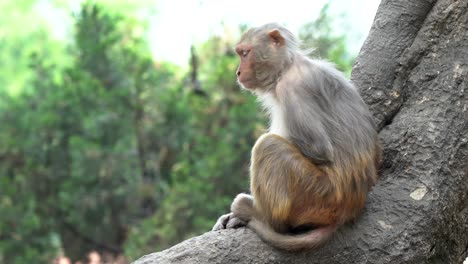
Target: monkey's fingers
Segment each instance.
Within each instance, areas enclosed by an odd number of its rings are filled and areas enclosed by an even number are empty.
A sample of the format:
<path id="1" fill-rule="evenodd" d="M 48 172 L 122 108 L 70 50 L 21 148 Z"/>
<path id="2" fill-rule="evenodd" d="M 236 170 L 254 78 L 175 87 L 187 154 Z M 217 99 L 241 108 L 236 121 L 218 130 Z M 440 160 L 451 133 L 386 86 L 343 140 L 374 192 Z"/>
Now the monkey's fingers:
<path id="1" fill-rule="evenodd" d="M 236 228 L 242 227 L 247 225 L 247 222 L 235 216 L 234 216 L 233 212 L 228 214 L 222 215 L 217 221 L 215 225 L 213 226 L 212 230 L 215 231 L 223 229 Z"/>
<path id="2" fill-rule="evenodd" d="M 243 227 L 247 225 L 247 222 L 237 217 L 231 217 L 226 225 L 226 228 L 236 228 Z"/>
<path id="3" fill-rule="evenodd" d="M 233 214 L 231 213 L 223 215 L 222 216 L 218 218 L 217 222 L 215 224 L 212 229 L 212 231 L 216 231 L 219 230 L 228 228 L 226 227 L 231 217 L 233 217 Z"/>

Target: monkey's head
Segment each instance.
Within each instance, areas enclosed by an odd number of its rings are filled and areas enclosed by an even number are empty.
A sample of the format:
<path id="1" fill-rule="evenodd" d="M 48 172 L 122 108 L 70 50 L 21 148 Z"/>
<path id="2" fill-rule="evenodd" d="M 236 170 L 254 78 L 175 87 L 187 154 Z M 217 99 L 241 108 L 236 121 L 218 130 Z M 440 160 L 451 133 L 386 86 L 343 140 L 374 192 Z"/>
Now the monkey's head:
<path id="1" fill-rule="evenodd" d="M 235 48 L 236 52 L 240 58 L 240 63 L 237 72 L 238 83 L 243 87 L 250 90 L 263 90 L 267 91 L 275 87 L 280 77 L 282 72 L 288 68 L 292 61 L 296 52 L 299 52 L 298 44 L 293 34 L 283 27 L 275 23 L 271 23 L 257 28 L 252 28 L 245 33 Z"/>

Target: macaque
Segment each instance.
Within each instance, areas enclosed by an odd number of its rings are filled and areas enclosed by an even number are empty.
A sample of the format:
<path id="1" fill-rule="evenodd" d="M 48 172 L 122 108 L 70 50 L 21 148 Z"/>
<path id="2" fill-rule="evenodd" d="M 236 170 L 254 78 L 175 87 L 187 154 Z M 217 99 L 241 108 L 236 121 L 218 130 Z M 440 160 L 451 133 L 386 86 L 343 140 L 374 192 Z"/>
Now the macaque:
<path id="1" fill-rule="evenodd" d="M 376 181 L 381 149 L 371 114 L 354 86 L 344 75 L 327 62 L 308 58 L 300 48 L 298 42 L 292 33 L 280 25 L 272 23 L 248 30 L 242 37 L 235 49 L 240 58 L 240 64 L 237 71 L 237 79 L 240 86 L 254 93 L 262 103 L 270 116 L 270 124 L 269 131 L 257 140 L 252 150 L 250 173 L 250 189 L 252 195 L 240 194 L 235 198 L 231 206 L 231 213 L 220 217 L 213 230 L 246 226 L 256 232 L 260 238 L 276 248 L 292 251 L 310 249 L 321 245 L 329 239 L 339 226 L 357 217 L 364 206 L 369 191 Z"/>

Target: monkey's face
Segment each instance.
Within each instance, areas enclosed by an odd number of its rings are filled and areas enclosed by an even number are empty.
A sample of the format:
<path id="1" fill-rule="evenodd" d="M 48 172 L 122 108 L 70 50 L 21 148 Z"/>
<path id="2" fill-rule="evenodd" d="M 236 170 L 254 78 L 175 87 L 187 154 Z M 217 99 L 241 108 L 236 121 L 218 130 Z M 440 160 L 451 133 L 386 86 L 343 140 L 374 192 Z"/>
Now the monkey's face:
<path id="1" fill-rule="evenodd" d="M 236 45 L 236 52 L 240 58 L 240 62 L 239 66 L 237 70 L 237 80 L 244 88 L 252 90 L 258 85 L 255 73 L 255 54 L 252 46 L 247 44 L 241 44 Z"/>
<path id="2" fill-rule="evenodd" d="M 258 89 L 267 91 L 275 88 L 279 74 L 284 67 L 284 61 L 287 56 L 285 40 L 278 29 L 271 29 L 255 28 L 245 33 L 242 37 L 240 43 L 236 46 L 235 50 L 240 59 L 240 63 L 236 73 L 238 82 L 242 87 L 252 91 Z"/>

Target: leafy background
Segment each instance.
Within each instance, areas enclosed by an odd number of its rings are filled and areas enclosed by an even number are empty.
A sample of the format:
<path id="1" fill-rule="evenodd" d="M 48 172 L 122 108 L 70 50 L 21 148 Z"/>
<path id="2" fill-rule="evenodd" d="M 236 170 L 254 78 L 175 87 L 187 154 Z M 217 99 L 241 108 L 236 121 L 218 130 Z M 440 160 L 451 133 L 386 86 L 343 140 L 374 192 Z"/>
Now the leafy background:
<path id="1" fill-rule="evenodd" d="M 56 40 L 44 24 L 34 27 L 23 26 L 38 23 L 32 8 L 35 0 L 3 1 L 0 5 L 0 168 L 0 264 L 49 263 L 63 256 L 74 262 L 88 263 L 91 251 L 98 255 L 106 262 L 125 263 L 145 254 L 164 249 L 187 238 L 208 231 L 220 214 L 227 212 L 231 200 L 237 193 L 248 190 L 248 166 L 251 147 L 267 125 L 265 117 L 260 111 L 253 96 L 239 89 L 233 77 L 238 61 L 232 49 L 235 43 L 226 37 L 234 32 L 213 36 L 205 42 L 194 44 L 188 69 L 167 62 L 154 60 L 142 31 L 145 27 L 144 22 L 134 18 L 125 6 L 85 1 L 76 13 L 68 14 L 74 22 L 73 34 L 68 41 Z M 327 4 L 317 19 L 304 24 L 300 32 L 305 48 L 315 48 L 314 56 L 327 58 L 348 74 L 355 57 L 346 48 L 346 36 L 334 34 Z M 246 29 L 248 25 L 240 25 L 237 34 Z"/>

